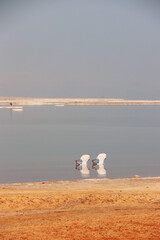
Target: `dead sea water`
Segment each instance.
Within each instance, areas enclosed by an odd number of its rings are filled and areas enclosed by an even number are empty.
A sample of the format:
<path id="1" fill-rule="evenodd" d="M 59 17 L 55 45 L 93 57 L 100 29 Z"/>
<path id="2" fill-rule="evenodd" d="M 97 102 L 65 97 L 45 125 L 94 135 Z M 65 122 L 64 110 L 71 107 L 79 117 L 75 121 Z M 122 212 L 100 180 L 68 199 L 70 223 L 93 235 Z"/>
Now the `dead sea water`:
<path id="1" fill-rule="evenodd" d="M 23 111 L 18 112 L 14 112 L 10 109 L 0 109 L 0 183 L 24 182 L 39 181 L 62 180 L 68 180 L 81 179 L 82 177 L 95 178 L 99 177 L 116 178 L 132 177 L 134 175 L 139 175 L 143 177 L 160 175 L 160 106 L 63 106 L 59 106 L 49 105 L 47 106 L 25 106 Z M 106 170 L 106 174 L 99 175 L 97 168 L 92 167 L 91 160 L 96 158 L 100 152 L 107 152 L 107 158 L 104 165 Z M 75 169 L 75 161 L 83 154 L 91 154 L 91 159 L 88 163 L 87 169 L 88 173 L 82 175 L 81 169 Z"/>

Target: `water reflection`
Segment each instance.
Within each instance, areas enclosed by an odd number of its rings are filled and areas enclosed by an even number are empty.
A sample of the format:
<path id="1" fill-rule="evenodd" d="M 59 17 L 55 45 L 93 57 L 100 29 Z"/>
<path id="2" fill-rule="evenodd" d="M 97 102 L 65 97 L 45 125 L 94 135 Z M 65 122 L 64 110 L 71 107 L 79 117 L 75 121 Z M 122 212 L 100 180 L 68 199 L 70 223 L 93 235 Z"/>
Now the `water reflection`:
<path id="1" fill-rule="evenodd" d="M 96 158 L 92 160 L 92 169 L 96 170 L 99 177 L 105 177 L 107 173 L 107 169 L 106 171 L 104 164 L 104 160 L 106 159 L 107 155 L 106 153 L 100 153 Z M 81 156 L 80 159 L 79 159 L 75 161 L 76 163 L 75 169 L 76 169 L 80 172 L 82 177 L 89 177 L 90 175 L 90 170 L 88 166 L 88 161 L 90 160 L 90 156 L 89 154 L 85 154 Z"/>
<path id="2" fill-rule="evenodd" d="M 82 165 L 84 164 L 80 165 L 76 165 L 76 167 L 75 168 L 80 171 L 81 175 L 81 176 L 85 178 L 85 177 L 89 177 L 90 175 L 90 170 L 87 165 Z"/>

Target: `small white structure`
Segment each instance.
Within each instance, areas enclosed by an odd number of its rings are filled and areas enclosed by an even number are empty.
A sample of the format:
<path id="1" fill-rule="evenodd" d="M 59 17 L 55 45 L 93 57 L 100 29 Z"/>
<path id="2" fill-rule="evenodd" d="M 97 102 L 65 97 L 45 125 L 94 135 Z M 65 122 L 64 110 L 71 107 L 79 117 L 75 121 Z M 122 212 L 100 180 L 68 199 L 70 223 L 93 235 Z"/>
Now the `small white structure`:
<path id="1" fill-rule="evenodd" d="M 12 108 L 12 111 L 23 111 L 23 108 Z"/>
<path id="2" fill-rule="evenodd" d="M 106 153 L 102 153 L 98 154 L 98 155 L 95 160 L 94 158 L 92 161 L 92 165 L 103 165 L 104 164 L 104 160 L 107 158 L 107 154 Z"/>
<path id="3" fill-rule="evenodd" d="M 85 154 L 81 156 L 80 159 L 76 160 L 76 166 L 75 168 L 80 171 L 80 172 L 83 178 L 84 177 L 89 177 L 90 173 L 90 171 L 87 165 L 88 160 L 89 162 L 90 156 L 89 154 Z"/>

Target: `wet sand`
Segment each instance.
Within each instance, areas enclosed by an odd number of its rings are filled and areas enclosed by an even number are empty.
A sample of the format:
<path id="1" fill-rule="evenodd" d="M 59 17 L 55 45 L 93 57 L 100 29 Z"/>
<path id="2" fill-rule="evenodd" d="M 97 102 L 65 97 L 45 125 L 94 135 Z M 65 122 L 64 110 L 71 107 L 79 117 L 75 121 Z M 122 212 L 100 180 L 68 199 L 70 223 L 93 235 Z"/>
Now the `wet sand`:
<path id="1" fill-rule="evenodd" d="M 13 106 L 17 106 L 22 105 L 20 106 L 29 105 L 50 105 L 48 104 L 55 105 L 80 105 L 160 105 L 160 100 L 129 100 L 113 98 L 109 99 L 110 98 L 37 98 L 9 97 L 0 97 L 0 105 L 4 105 L 4 106 L 12 104 Z"/>
<path id="2" fill-rule="evenodd" d="M 137 239 L 147 240 L 151 239 L 160 240 L 160 177 L 154 178 L 148 178 L 111 179 L 95 179 L 71 181 L 57 181 L 33 183 L 0 184 L 0 239 L 14 240 L 23 239 L 28 239 L 32 240 L 36 239 L 73 240 L 81 240 L 94 239 L 98 240 Z"/>

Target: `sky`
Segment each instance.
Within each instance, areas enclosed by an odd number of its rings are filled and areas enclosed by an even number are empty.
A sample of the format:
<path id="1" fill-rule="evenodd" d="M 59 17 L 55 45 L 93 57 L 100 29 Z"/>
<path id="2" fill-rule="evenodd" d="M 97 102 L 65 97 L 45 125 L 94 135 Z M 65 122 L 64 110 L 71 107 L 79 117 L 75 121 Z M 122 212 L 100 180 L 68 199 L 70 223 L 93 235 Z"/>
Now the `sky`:
<path id="1" fill-rule="evenodd" d="M 0 96 L 31 97 L 95 97 L 137 99 L 160 99 L 160 7 L 160 1 L 156 0 L 88 0 L 27 0 L 0 0 Z"/>

